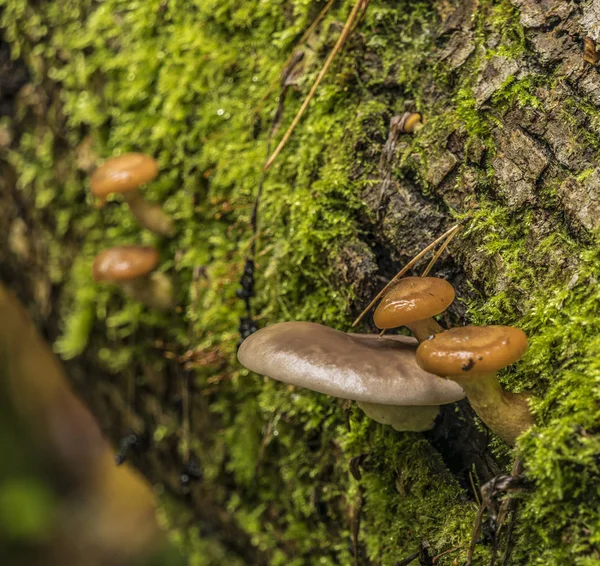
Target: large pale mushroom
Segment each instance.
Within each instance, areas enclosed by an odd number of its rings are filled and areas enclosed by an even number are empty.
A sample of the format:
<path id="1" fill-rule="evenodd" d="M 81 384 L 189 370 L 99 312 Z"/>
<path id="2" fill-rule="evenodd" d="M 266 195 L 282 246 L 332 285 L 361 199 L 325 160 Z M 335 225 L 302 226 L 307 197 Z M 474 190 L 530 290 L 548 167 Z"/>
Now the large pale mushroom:
<path id="1" fill-rule="evenodd" d="M 518 436 L 534 424 L 533 417 L 529 409 L 527 396 L 504 391 L 499 383 L 496 375 L 499 370 L 519 360 L 526 351 L 528 343 L 525 333 L 521 329 L 505 326 L 469 326 L 447 330 L 421 343 L 417 351 L 416 360 L 423 369 L 434 374 L 447 377 L 461 386 L 475 411 L 487 426 L 509 444 L 514 444 Z"/>
<path id="2" fill-rule="evenodd" d="M 150 204 L 144 199 L 139 190 L 140 186 L 156 178 L 158 174 L 158 164 L 153 158 L 141 153 L 128 153 L 121 156 L 109 159 L 94 172 L 91 179 L 91 193 L 103 201 L 111 194 L 122 194 L 135 217 L 142 226 L 155 233 L 165 236 L 172 236 L 174 232 L 173 221 L 162 209 L 159 205 Z"/>
<path id="3" fill-rule="evenodd" d="M 349 334 L 318 324 L 307 322 L 285 322 L 266 327 L 253 334 L 243 342 L 238 352 L 238 358 L 242 365 L 255 372 L 280 381 L 337 397 L 356 401 L 368 416 L 379 422 L 393 426 L 397 430 L 422 431 L 432 429 L 440 405 L 454 402 L 464 398 L 464 393 L 458 385 L 421 370 L 415 360 L 416 342 L 413 338 L 398 336 L 381 338 L 376 336 Z"/>

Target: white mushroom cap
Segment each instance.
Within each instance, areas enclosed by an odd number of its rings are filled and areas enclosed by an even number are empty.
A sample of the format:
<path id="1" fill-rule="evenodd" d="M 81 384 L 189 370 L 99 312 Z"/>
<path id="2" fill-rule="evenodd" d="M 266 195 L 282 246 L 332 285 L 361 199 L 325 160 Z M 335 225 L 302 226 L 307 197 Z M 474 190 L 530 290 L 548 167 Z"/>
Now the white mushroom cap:
<path id="1" fill-rule="evenodd" d="M 284 322 L 261 329 L 243 342 L 238 352 L 238 358 L 241 364 L 254 372 L 288 383 L 340 398 L 386 405 L 437 405 L 451 403 L 464 398 L 464 391 L 457 384 L 424 371 L 417 365 L 415 356 L 417 341 L 411 338 L 400 336 L 379 337 L 374 335 L 349 334 L 318 324 L 307 322 Z"/>

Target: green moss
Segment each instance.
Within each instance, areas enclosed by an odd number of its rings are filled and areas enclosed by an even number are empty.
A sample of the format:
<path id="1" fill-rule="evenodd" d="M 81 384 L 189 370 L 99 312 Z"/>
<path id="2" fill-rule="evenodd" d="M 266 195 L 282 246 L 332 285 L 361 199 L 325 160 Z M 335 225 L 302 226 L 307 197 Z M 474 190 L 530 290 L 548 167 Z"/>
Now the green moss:
<path id="1" fill-rule="evenodd" d="M 351 514 L 361 504 L 360 548 L 374 563 L 392 564 L 413 552 L 425 538 L 438 553 L 468 541 L 476 509 L 421 435 L 395 433 L 355 413 L 347 431 L 343 409 L 337 401 L 251 376 L 233 363 L 241 305 L 235 293 L 252 236 L 248 223 L 267 148 L 267 132 L 278 101 L 273 94 L 258 117 L 253 112 L 298 37 L 323 5 L 305 0 L 274 2 L 221 0 L 71 1 L 64 4 L 1 0 L 3 25 L 15 53 L 25 56 L 37 85 L 48 77 L 60 84 L 62 108 L 46 113 L 46 120 L 30 121 L 11 157 L 23 193 L 34 196 L 41 215 L 51 210 L 56 219 L 50 239 L 57 280 L 63 282 L 63 336 L 56 347 L 66 358 L 80 354 L 89 342 L 101 345 L 97 361 L 116 372 L 156 354 L 152 337 L 215 353 L 229 360 L 210 410 L 222 426 L 201 456 L 207 483 L 261 549 L 271 553 L 273 564 L 351 564 Z M 485 110 L 478 108 L 472 87 L 484 56 L 477 52 L 455 83 L 429 59 L 438 18 L 427 1 L 373 2 L 361 27 L 331 71 L 294 136 L 266 179 L 260 211 L 255 304 L 262 324 L 285 320 L 312 320 L 347 329 L 354 288 L 340 289 L 334 274 L 339 251 L 362 238 L 360 191 L 373 179 L 390 112 L 401 111 L 404 98 L 430 111 L 428 129 L 434 136 L 460 128 L 495 152 L 491 129 L 505 110 L 516 105 L 539 108 L 535 76 L 505 82 Z M 587 564 L 598 537 L 597 434 L 600 345 L 596 315 L 600 299 L 596 283 L 600 262 L 594 246 L 575 241 L 566 229 L 537 237 L 534 212 L 511 212 L 488 196 L 485 182 L 461 239 L 459 256 L 484 292 L 469 303 L 469 317 L 474 323 L 519 324 L 531 335 L 531 348 L 524 361 L 501 377 L 508 388 L 533 390 L 540 399 L 533 404 L 541 425 L 523 437 L 518 446 L 535 489 L 524 496 L 515 558 L 524 564 Z M 101 158 L 131 150 L 143 150 L 158 157 L 162 174 L 144 192 L 175 216 L 179 229 L 174 239 L 164 242 L 139 231 L 127 207 L 114 201 L 101 211 L 91 208 L 86 176 L 72 159 L 86 135 L 92 135 L 94 152 Z M 175 276 L 182 312 L 167 316 L 151 313 L 112 288 L 94 285 L 89 270 L 93 256 L 104 247 L 135 242 L 159 245 L 163 261 L 161 268 Z M 478 51 L 492 33 L 500 34 L 500 47 L 485 54 L 518 57 L 526 45 L 514 8 L 505 1 L 483 3 L 475 18 Z M 310 50 L 300 82 L 310 84 L 336 36 L 333 23 L 344 19 L 353 3 L 347 0 L 328 16 Z M 221 564 L 227 553 L 171 517 L 178 541 L 194 551 L 193 564 Z M 426 162 L 412 156 L 426 153 L 422 140 L 414 138 L 398 158 L 398 175 L 411 170 L 421 179 Z M 359 483 L 347 473 L 350 458 L 367 453 L 370 464 Z M 289 124 L 303 96 L 290 90 L 278 137 Z M 67 263 L 59 245 L 64 238 L 78 243 L 76 261 Z M 209 389 L 212 366 L 197 371 L 197 391 Z M 445 92 L 444 99 L 428 109 L 430 81 Z M 159 426 L 157 443 L 177 434 L 173 423 Z M 239 488 L 225 493 L 219 483 L 225 471 Z M 492 173 L 489 158 L 481 173 L 489 186 Z M 447 555 L 438 564 L 451 564 L 456 555 Z M 555 215 L 549 196 L 545 212 Z M 67 131 L 58 143 L 54 131 Z"/>
<path id="2" fill-rule="evenodd" d="M 487 56 L 490 57 L 495 55 L 513 59 L 518 57 L 526 52 L 526 43 L 525 32 L 520 23 L 519 11 L 517 7 L 508 0 L 502 0 L 495 2 L 484 2 L 489 11 L 486 15 L 485 22 L 491 29 L 493 33 L 499 33 L 501 40 L 496 49 L 488 51 Z"/>
<path id="3" fill-rule="evenodd" d="M 600 416 L 597 400 L 600 393 L 598 367 L 597 312 L 599 296 L 594 282 L 600 269 L 596 245 L 582 247 L 562 231 L 537 241 L 528 237 L 531 223 L 498 209 L 490 203 L 475 215 L 465 238 L 473 243 L 479 242 L 471 253 L 485 254 L 492 264 L 497 257 L 503 260 L 497 276 L 501 275 L 504 291 L 470 306 L 475 323 L 515 323 L 515 313 L 522 312 L 519 324 L 530 335 L 530 348 L 524 360 L 512 371 L 502 377 L 511 390 L 532 390 L 536 396 L 533 406 L 541 426 L 524 435 L 519 446 L 529 477 L 536 487 L 523 504 L 523 519 L 530 528 L 526 529 L 528 544 L 519 549 L 519 558 L 529 564 L 583 564 L 592 549 L 598 526 L 598 492 L 594 486 L 598 480 L 598 450 L 597 423 Z M 524 257 L 538 258 L 538 264 L 528 261 Z M 491 278 L 490 289 L 497 283 Z M 583 503 L 584 492 L 590 496 Z M 533 556 L 530 548 L 537 548 Z"/>
<path id="4" fill-rule="evenodd" d="M 34 542 L 38 543 L 46 540 L 52 523 L 55 518 L 56 501 L 54 495 L 44 483 L 36 478 L 14 478 L 0 483 L 0 530 L 4 539 L 13 542 Z"/>
<path id="5" fill-rule="evenodd" d="M 488 120 L 483 113 L 478 110 L 474 94 L 472 90 L 471 85 L 467 85 L 457 91 L 455 98 L 455 115 L 461 121 L 470 137 L 484 140 L 491 144 L 490 137 L 490 128 Z"/>
<path id="6" fill-rule="evenodd" d="M 493 95 L 493 102 L 497 105 L 500 110 L 511 108 L 516 105 L 521 108 L 527 107 L 537 109 L 543 108 L 543 102 L 536 96 L 535 91 L 537 87 L 542 81 L 541 76 L 528 76 L 522 79 L 517 79 L 514 77 L 509 77 Z"/>

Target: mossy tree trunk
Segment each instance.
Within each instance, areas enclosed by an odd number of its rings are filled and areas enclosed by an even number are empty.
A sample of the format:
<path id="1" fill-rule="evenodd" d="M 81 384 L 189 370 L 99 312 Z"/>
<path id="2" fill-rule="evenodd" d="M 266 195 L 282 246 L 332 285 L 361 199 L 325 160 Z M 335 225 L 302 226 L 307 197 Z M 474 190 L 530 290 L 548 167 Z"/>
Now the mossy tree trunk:
<path id="1" fill-rule="evenodd" d="M 177 511 L 166 501 L 172 523 L 202 564 L 395 564 L 425 545 L 431 557 L 451 549 L 437 564 L 463 563 L 477 507 L 470 481 L 480 484 L 509 469 L 513 454 L 478 423 L 466 403 L 445 409 L 432 434 L 401 434 L 374 423 L 343 403 L 250 376 L 234 363 L 238 321 L 246 312 L 235 292 L 254 235 L 248 226 L 275 113 L 282 110 L 274 138 L 280 138 L 331 48 L 353 3 L 340 0 L 302 49 L 303 58 L 288 75 L 288 84 L 254 112 L 297 40 L 325 3 L 303 0 L 282 2 L 165 0 L 47 3 L 1 0 L 3 35 L 18 62 L 0 61 L 11 73 L 2 77 L 0 141 L 0 277 L 17 292 L 66 363 L 76 389 L 85 398 L 115 446 L 133 430 L 138 440 L 127 455 L 149 479 L 184 503 Z M 373 0 L 286 149 L 266 177 L 260 204 L 254 313 L 260 324 L 304 318 L 345 329 L 387 277 L 459 218 L 465 226 L 435 270 L 454 284 L 459 299 L 441 323 L 518 324 L 532 339 L 528 357 L 502 379 L 507 389 L 532 391 L 538 424 L 516 446 L 531 488 L 523 494 L 511 553 L 514 564 L 593 564 L 600 560 L 600 412 L 599 269 L 597 230 L 600 223 L 600 94 L 598 67 L 584 60 L 584 39 L 600 40 L 600 3 L 526 0 L 412 1 Z M 102 157 L 130 150 L 143 150 L 158 157 L 163 174 L 146 192 L 177 218 L 178 234 L 162 241 L 140 231 L 124 206 L 114 202 L 100 212 L 91 205 L 85 179 Z M 111 289 L 95 287 L 88 272 L 93 255 L 107 246 L 139 241 L 156 244 L 179 289 L 179 308 L 168 316 L 150 312 Z M 407 110 L 419 110 L 427 121 L 414 137 L 390 130 L 391 118 Z M 475 563 L 487 564 L 492 546 L 485 538 L 477 548 Z"/>

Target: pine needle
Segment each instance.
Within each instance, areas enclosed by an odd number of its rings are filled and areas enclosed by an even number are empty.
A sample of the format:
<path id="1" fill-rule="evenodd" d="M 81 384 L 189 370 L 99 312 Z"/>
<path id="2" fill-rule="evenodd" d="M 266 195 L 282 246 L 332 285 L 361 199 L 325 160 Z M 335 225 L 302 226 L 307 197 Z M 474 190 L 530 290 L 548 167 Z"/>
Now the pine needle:
<path id="1" fill-rule="evenodd" d="M 349 16 L 339 37 L 337 42 L 316 79 L 310 91 L 287 131 L 277 147 L 265 165 L 263 170 L 267 171 L 284 148 L 309 105 L 323 79 L 336 56 L 343 47 L 352 29 L 354 22 L 361 7 L 365 9 L 367 2 L 360 0 L 357 1 Z"/>
<path id="2" fill-rule="evenodd" d="M 375 297 L 357 318 L 353 323 L 352 327 L 356 326 L 387 290 L 392 285 L 407 272 L 425 255 L 448 237 L 460 227 L 459 223 L 450 229 L 425 248 L 398 272 Z"/>
<path id="3" fill-rule="evenodd" d="M 425 277 L 428 275 L 435 264 L 455 236 L 460 230 L 460 226 L 457 226 L 454 232 L 448 236 L 448 237 L 434 256 L 424 271 L 421 277 Z"/>
<path id="4" fill-rule="evenodd" d="M 296 45 L 285 62 L 282 68 L 283 69 L 282 74 L 293 59 L 298 50 L 308 39 L 328 12 L 336 0 L 330 0 L 311 25 L 306 31 Z M 276 87 L 280 80 L 278 76 L 270 85 L 267 91 L 261 99 L 255 111 L 256 115 L 260 111 L 264 103 Z"/>

